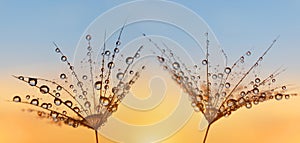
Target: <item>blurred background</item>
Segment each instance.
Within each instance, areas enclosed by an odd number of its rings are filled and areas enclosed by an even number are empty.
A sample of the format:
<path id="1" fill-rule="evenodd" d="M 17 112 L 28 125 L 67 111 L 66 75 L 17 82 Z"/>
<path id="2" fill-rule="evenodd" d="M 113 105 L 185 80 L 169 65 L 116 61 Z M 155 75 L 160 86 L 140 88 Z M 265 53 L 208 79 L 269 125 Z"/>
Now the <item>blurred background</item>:
<path id="1" fill-rule="evenodd" d="M 114 7 L 130 1 L 122 0 L 103 0 L 99 1 L 89 0 L 84 2 L 56 1 L 46 2 L 29 0 L 25 1 L 2 1 L 0 3 L 0 39 L 1 57 L 0 67 L 1 91 L 0 110 L 0 142 L 6 143 L 11 142 L 21 143 L 86 142 L 95 143 L 94 132 L 84 127 L 74 128 L 65 125 L 61 126 L 53 125 L 47 120 L 39 119 L 36 114 L 21 111 L 31 107 L 9 102 L 15 95 L 20 95 L 33 89 L 15 79 L 10 75 L 25 75 L 55 79 L 61 71 L 59 58 L 54 51 L 53 41 L 60 44 L 65 54 L 70 56 L 74 55 L 78 42 L 89 25 L 101 14 Z M 288 69 L 278 77 L 278 82 L 291 85 L 291 92 L 299 94 L 300 82 L 300 67 L 299 63 L 300 43 L 299 37 L 300 31 L 300 2 L 295 0 L 267 0 L 263 1 L 255 0 L 243 2 L 237 0 L 231 1 L 211 1 L 197 0 L 185 1 L 175 0 L 173 1 L 190 9 L 203 18 L 212 30 L 226 53 L 230 64 L 246 51 L 252 49 L 260 53 L 280 34 L 280 39 L 264 59 L 261 72 L 271 73 L 281 66 Z M 222 119 L 212 125 L 207 141 L 208 143 L 221 142 L 241 142 L 248 143 L 252 142 L 277 143 L 285 142 L 296 143 L 300 141 L 298 134 L 300 117 L 300 97 L 293 97 L 287 100 L 278 101 L 272 100 L 255 106 L 250 110 L 243 108 L 235 112 L 227 118 Z M 128 123 L 135 125 L 149 125 L 164 119 L 176 108 L 182 92 L 174 82 L 168 78 L 167 72 L 162 72 L 160 77 L 165 77 L 164 82 L 169 87 L 165 90 L 166 95 L 157 108 L 147 111 L 136 111 L 127 106 L 121 105 L 119 109 L 113 116 Z M 205 132 L 199 130 L 199 124 L 202 119 L 201 113 L 193 113 L 183 125 L 172 134 L 159 142 L 171 143 L 192 142 L 190 143 L 202 142 Z M 145 77 L 131 90 L 142 99 L 152 95 L 147 86 L 152 72 L 145 73 Z M 141 132 L 134 137 L 126 136 L 130 138 L 143 138 L 135 142 L 153 142 L 146 139 L 159 134 L 161 130 L 170 130 L 168 127 L 145 133 Z M 103 136 L 99 136 L 101 143 L 115 142 Z M 118 130 L 123 131 L 125 136 L 130 131 L 120 128 L 110 128 L 111 131 Z M 187 107 L 186 112 L 193 110 Z M 127 11 L 135 11 L 133 8 Z M 187 47 L 187 51 L 192 50 Z"/>

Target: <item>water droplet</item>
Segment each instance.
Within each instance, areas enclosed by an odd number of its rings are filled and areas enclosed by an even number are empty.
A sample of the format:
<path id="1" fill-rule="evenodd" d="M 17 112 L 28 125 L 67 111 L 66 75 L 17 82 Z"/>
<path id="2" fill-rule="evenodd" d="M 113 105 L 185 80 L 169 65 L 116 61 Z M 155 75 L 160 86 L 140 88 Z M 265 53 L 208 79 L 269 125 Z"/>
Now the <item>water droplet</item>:
<path id="1" fill-rule="evenodd" d="M 286 90 L 287 89 L 286 86 L 282 86 L 282 90 Z"/>
<path id="2" fill-rule="evenodd" d="M 116 76 L 118 80 L 121 80 L 124 76 L 124 74 L 120 72 L 119 73 L 118 72 Z"/>
<path id="3" fill-rule="evenodd" d="M 68 113 L 65 111 L 61 112 L 65 115 Z"/>
<path id="4" fill-rule="evenodd" d="M 133 57 L 127 57 L 126 60 L 127 65 L 128 64 L 132 64 L 133 62 Z"/>
<path id="5" fill-rule="evenodd" d="M 84 105 L 86 108 L 90 108 L 91 104 L 89 101 L 86 101 L 84 104 Z"/>
<path id="6" fill-rule="evenodd" d="M 134 71 L 131 70 L 129 73 L 130 74 L 134 74 Z"/>
<path id="7" fill-rule="evenodd" d="M 246 54 L 248 56 L 252 55 L 251 54 L 251 51 L 247 51 Z"/>
<path id="8" fill-rule="evenodd" d="M 32 99 L 30 103 L 31 104 L 38 106 L 39 102 L 37 99 Z"/>
<path id="9" fill-rule="evenodd" d="M 53 118 L 57 118 L 58 117 L 58 113 L 53 111 L 51 111 L 50 116 Z"/>
<path id="10" fill-rule="evenodd" d="M 157 56 L 158 59 L 160 63 L 163 63 L 165 60 L 163 57 Z"/>
<path id="11" fill-rule="evenodd" d="M 118 39 L 118 41 L 116 41 L 116 45 L 119 46 L 121 45 L 121 43 Z"/>
<path id="12" fill-rule="evenodd" d="M 180 67 L 179 63 L 178 62 L 174 62 L 172 65 L 175 70 L 179 69 Z"/>
<path id="13" fill-rule="evenodd" d="M 228 83 L 225 83 L 225 88 L 230 88 L 230 83 L 226 82 Z"/>
<path id="14" fill-rule="evenodd" d="M 215 74 L 213 74 L 212 77 L 213 79 L 217 79 L 217 75 Z"/>
<path id="15" fill-rule="evenodd" d="M 30 95 L 26 95 L 25 99 L 26 98 L 28 101 L 30 99 Z"/>
<path id="16" fill-rule="evenodd" d="M 279 93 L 275 95 L 275 99 L 277 100 L 281 100 L 283 97 L 283 95 Z"/>
<path id="17" fill-rule="evenodd" d="M 139 58 L 140 56 L 139 52 L 138 54 L 137 52 L 134 56 L 135 58 Z"/>
<path id="18" fill-rule="evenodd" d="M 54 104 L 58 106 L 61 105 L 62 101 L 58 98 L 55 98 L 54 100 Z"/>
<path id="19" fill-rule="evenodd" d="M 224 69 L 225 74 L 226 73 L 227 74 L 231 73 L 231 68 L 227 67 Z"/>
<path id="20" fill-rule="evenodd" d="M 253 94 L 257 95 L 259 93 L 259 89 L 258 88 L 254 88 L 253 90 Z"/>
<path id="21" fill-rule="evenodd" d="M 40 92 L 43 94 L 45 94 L 49 92 L 49 87 L 45 85 L 42 85 L 40 88 Z"/>
<path id="22" fill-rule="evenodd" d="M 86 35 L 86 40 L 90 41 L 92 37 L 90 36 L 92 35 Z"/>
<path id="23" fill-rule="evenodd" d="M 285 99 L 289 99 L 290 97 L 290 95 L 288 93 L 286 96 L 285 94 Z"/>
<path id="24" fill-rule="evenodd" d="M 260 78 L 256 78 L 255 81 L 256 83 L 260 83 Z"/>
<path id="25" fill-rule="evenodd" d="M 87 80 L 88 76 L 87 78 L 87 75 L 83 75 L 82 79 L 85 80 Z"/>
<path id="26" fill-rule="evenodd" d="M 119 51 L 119 48 L 115 48 L 114 51 L 116 53 L 120 52 Z"/>
<path id="27" fill-rule="evenodd" d="M 110 55 L 110 51 L 108 49 L 106 52 L 105 50 L 105 55 L 108 56 Z"/>
<path id="28" fill-rule="evenodd" d="M 106 97 L 101 97 L 100 100 L 100 104 L 104 105 L 102 106 L 107 106 L 110 102 L 110 100 Z"/>
<path id="29" fill-rule="evenodd" d="M 37 79 L 35 78 L 29 78 L 28 81 L 29 85 L 34 86 L 36 86 L 37 82 Z"/>
<path id="30" fill-rule="evenodd" d="M 19 76 L 18 79 L 20 80 L 24 80 L 24 77 L 23 76 Z"/>
<path id="31" fill-rule="evenodd" d="M 241 97 L 245 96 L 245 91 L 241 91 L 240 94 L 240 96 L 243 96 Z"/>
<path id="32" fill-rule="evenodd" d="M 62 88 L 59 84 L 56 89 L 58 90 L 56 91 L 61 91 Z"/>
<path id="33" fill-rule="evenodd" d="M 250 109 L 252 106 L 251 102 L 246 102 L 245 107 L 246 105 L 246 108 Z"/>
<path id="34" fill-rule="evenodd" d="M 21 98 L 18 96 L 14 96 L 13 99 L 14 102 L 21 102 Z"/>
<path id="35" fill-rule="evenodd" d="M 70 101 L 68 100 L 64 102 L 68 107 L 72 107 L 72 104 L 74 104 Z"/>
<path id="36" fill-rule="evenodd" d="M 61 74 L 60 75 L 61 80 L 62 79 L 66 79 L 66 75 L 63 73 Z"/>
<path id="37" fill-rule="evenodd" d="M 114 68 L 114 63 L 113 62 L 109 62 L 107 66 L 108 66 L 109 70 L 110 69 Z"/>
<path id="38" fill-rule="evenodd" d="M 83 91 L 83 95 L 86 96 L 87 95 L 87 91 Z"/>
<path id="39" fill-rule="evenodd" d="M 62 56 L 61 59 L 61 61 L 65 62 L 66 60 L 67 62 L 67 57 L 66 56 Z"/>
<path id="40" fill-rule="evenodd" d="M 207 60 L 203 60 L 202 63 L 203 65 L 207 65 L 208 64 Z"/>
<path id="41" fill-rule="evenodd" d="M 73 110 L 78 113 L 79 111 L 80 113 L 80 109 L 78 107 L 74 107 Z"/>
<path id="42" fill-rule="evenodd" d="M 59 50 L 61 49 L 57 48 L 56 47 L 55 52 L 59 53 L 61 51 Z"/>
<path id="43" fill-rule="evenodd" d="M 95 82 L 94 86 L 96 90 L 100 90 L 102 85 L 102 82 L 100 81 L 96 81 L 98 82 Z"/>
<path id="44" fill-rule="evenodd" d="M 49 108 L 48 107 L 48 104 L 46 103 L 42 103 L 41 107 L 45 109 Z"/>

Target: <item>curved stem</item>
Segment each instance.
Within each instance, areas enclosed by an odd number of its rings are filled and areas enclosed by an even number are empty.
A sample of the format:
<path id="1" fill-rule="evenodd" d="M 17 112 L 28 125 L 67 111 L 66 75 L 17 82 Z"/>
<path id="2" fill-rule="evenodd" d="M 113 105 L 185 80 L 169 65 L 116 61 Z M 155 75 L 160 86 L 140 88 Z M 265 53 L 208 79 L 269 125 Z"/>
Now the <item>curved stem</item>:
<path id="1" fill-rule="evenodd" d="M 206 142 L 207 137 L 211 124 L 209 124 L 207 128 L 203 142 L 204 143 Z"/>
<path id="2" fill-rule="evenodd" d="M 98 134 L 97 130 L 95 130 L 96 142 L 97 143 L 98 143 Z"/>

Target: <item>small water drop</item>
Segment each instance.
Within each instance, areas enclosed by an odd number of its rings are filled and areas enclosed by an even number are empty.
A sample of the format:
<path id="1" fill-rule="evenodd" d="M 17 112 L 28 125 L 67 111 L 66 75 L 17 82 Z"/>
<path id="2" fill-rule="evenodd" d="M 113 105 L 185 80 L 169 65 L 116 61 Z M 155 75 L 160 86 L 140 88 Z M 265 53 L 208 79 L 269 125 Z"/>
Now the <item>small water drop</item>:
<path id="1" fill-rule="evenodd" d="M 41 107 L 45 109 L 49 108 L 48 107 L 48 104 L 46 103 L 42 103 Z"/>
<path id="2" fill-rule="evenodd" d="M 60 49 L 58 47 L 57 49 L 56 47 L 55 52 L 60 53 Z"/>
<path id="3" fill-rule="evenodd" d="M 121 45 L 121 43 L 118 39 L 118 41 L 116 41 L 116 45 L 119 46 Z"/>
<path id="4" fill-rule="evenodd" d="M 226 73 L 227 74 L 231 73 L 231 68 L 227 67 L 224 69 L 225 74 Z"/>
<path id="5" fill-rule="evenodd" d="M 116 78 L 117 76 L 118 81 L 119 80 L 123 79 L 124 75 L 122 72 L 118 72 L 120 73 L 117 73 Z"/>
<path id="6" fill-rule="evenodd" d="M 60 78 L 62 79 L 66 79 L 66 74 L 62 73 L 61 75 L 60 73 Z"/>
<path id="7" fill-rule="evenodd" d="M 114 51 L 116 53 L 120 52 L 119 51 L 119 48 L 115 48 Z"/>
<path id="8" fill-rule="evenodd" d="M 241 97 L 245 96 L 245 91 L 241 91 L 240 94 L 240 96 L 243 96 Z"/>
<path id="9" fill-rule="evenodd" d="M 24 80 L 24 77 L 23 76 L 19 76 L 18 79 L 20 80 Z"/>
<path id="10" fill-rule="evenodd" d="M 286 90 L 287 89 L 286 86 L 282 86 L 282 90 Z"/>
<path id="11" fill-rule="evenodd" d="M 172 65 L 175 70 L 179 69 L 180 68 L 180 64 L 178 62 L 174 62 Z"/>
<path id="12" fill-rule="evenodd" d="M 14 102 L 21 102 L 21 98 L 18 96 L 14 96 L 13 99 Z"/>
<path id="13" fill-rule="evenodd" d="M 246 102 L 245 107 L 246 105 L 246 108 L 250 109 L 252 106 L 251 102 Z"/>
<path id="14" fill-rule="evenodd" d="M 87 75 L 83 75 L 82 79 L 85 80 L 89 79 L 88 78 Z"/>
<path id="15" fill-rule="evenodd" d="M 277 100 L 281 100 L 283 97 L 283 95 L 279 93 L 275 95 L 275 99 Z"/>
<path id="16" fill-rule="evenodd" d="M 246 54 L 248 56 L 252 55 L 251 54 L 251 51 L 247 51 Z"/>
<path id="17" fill-rule="evenodd" d="M 226 82 L 228 83 L 225 83 L 225 88 L 230 88 L 230 83 Z"/>
<path id="18" fill-rule="evenodd" d="M 90 36 L 92 35 L 86 35 L 86 40 L 90 41 L 92 37 Z"/>
<path id="19" fill-rule="evenodd" d="M 207 60 L 203 60 L 202 63 L 203 65 L 207 65 L 208 64 Z"/>
<path id="20" fill-rule="evenodd" d="M 31 104 L 38 106 L 39 102 L 37 99 L 32 99 L 30 103 Z"/>
<path id="21" fill-rule="evenodd" d="M 61 91 L 62 88 L 59 84 L 56 89 L 58 90 L 56 91 Z"/>
<path id="22" fill-rule="evenodd" d="M 254 88 L 253 90 L 253 94 L 257 95 L 259 93 L 259 89 L 258 88 Z"/>
<path id="23" fill-rule="evenodd" d="M 54 100 L 54 104 L 58 106 L 61 105 L 62 101 L 58 98 L 55 98 Z"/>
<path id="24" fill-rule="evenodd" d="M 94 86 L 96 90 L 100 90 L 102 85 L 102 82 L 100 81 L 96 81 L 98 82 L 95 82 Z"/>
<path id="25" fill-rule="evenodd" d="M 80 113 L 80 109 L 78 107 L 74 107 L 73 110 L 78 113 L 79 111 Z"/>
<path id="26" fill-rule="evenodd" d="M 29 78 L 28 81 L 29 85 L 34 86 L 36 86 L 37 82 L 37 79 L 35 78 Z"/>
<path id="27" fill-rule="evenodd" d="M 64 102 L 68 107 L 72 107 L 73 103 L 70 101 L 68 100 Z"/>
<path id="28" fill-rule="evenodd" d="M 45 85 L 42 85 L 40 88 L 40 92 L 43 94 L 49 93 L 49 87 Z"/>
<path id="29" fill-rule="evenodd" d="M 162 57 L 158 56 L 157 56 L 159 62 L 162 63 L 166 60 Z"/>
<path id="30" fill-rule="evenodd" d="M 289 99 L 290 97 L 290 95 L 288 93 L 286 96 L 285 94 L 285 99 Z"/>
<path id="31" fill-rule="evenodd" d="M 255 81 L 256 83 L 260 83 L 261 79 L 260 81 L 260 78 L 256 78 Z"/>
<path id="32" fill-rule="evenodd" d="M 61 61 L 63 62 L 67 61 L 67 57 L 65 56 L 61 56 Z"/>
<path id="33" fill-rule="evenodd" d="M 106 52 L 105 50 L 105 55 L 108 56 L 110 55 L 110 51 L 108 49 Z"/>
<path id="34" fill-rule="evenodd" d="M 84 104 L 84 105 L 86 108 L 90 108 L 91 104 L 89 101 L 86 101 Z"/>
<path id="35" fill-rule="evenodd" d="M 26 95 L 25 99 L 26 98 L 28 101 L 30 99 L 30 95 Z"/>
<path id="36" fill-rule="evenodd" d="M 107 106 L 110 102 L 110 100 L 106 97 L 101 97 L 100 100 L 100 104 L 104 105 L 102 106 Z"/>
<path id="37" fill-rule="evenodd" d="M 113 62 L 109 62 L 107 66 L 108 66 L 109 70 L 110 69 L 114 68 L 114 63 Z"/>
<path id="38" fill-rule="evenodd" d="M 126 60 L 127 65 L 128 64 L 132 64 L 133 62 L 133 57 L 127 57 Z"/>

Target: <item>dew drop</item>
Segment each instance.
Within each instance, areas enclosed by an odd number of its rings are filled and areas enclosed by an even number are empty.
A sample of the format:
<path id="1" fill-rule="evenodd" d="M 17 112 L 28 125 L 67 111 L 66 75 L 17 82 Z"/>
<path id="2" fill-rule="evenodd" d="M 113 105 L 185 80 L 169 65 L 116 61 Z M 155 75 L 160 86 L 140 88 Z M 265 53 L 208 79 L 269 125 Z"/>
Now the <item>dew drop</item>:
<path id="1" fill-rule="evenodd" d="M 272 79 L 273 84 L 275 81 L 276 83 L 276 79 Z"/>
<path id="2" fill-rule="evenodd" d="M 230 88 L 230 83 L 226 82 L 228 83 L 225 83 L 225 88 Z"/>
<path id="3" fill-rule="evenodd" d="M 251 54 L 251 51 L 247 51 L 246 54 L 248 56 L 252 55 Z"/>
<path id="4" fill-rule="evenodd" d="M 119 51 L 119 48 L 115 48 L 114 51 L 116 53 L 120 52 Z"/>
<path id="5" fill-rule="evenodd" d="M 61 105 L 62 101 L 58 98 L 55 98 L 54 100 L 54 104 L 58 106 Z"/>
<path id="6" fill-rule="evenodd" d="M 132 64 L 133 62 L 133 57 L 127 57 L 126 60 L 127 65 L 128 64 Z"/>
<path id="7" fill-rule="evenodd" d="M 106 52 L 105 50 L 105 55 L 108 56 L 110 55 L 110 51 L 108 49 Z"/>
<path id="8" fill-rule="evenodd" d="M 23 76 L 19 76 L 18 79 L 20 80 L 24 80 L 24 77 Z"/>
<path id="9" fill-rule="evenodd" d="M 260 78 L 256 78 L 255 81 L 256 83 L 260 83 L 261 79 L 260 81 Z"/>
<path id="10" fill-rule="evenodd" d="M 56 89 L 58 90 L 56 91 L 61 91 L 62 88 L 59 84 Z"/>
<path id="11" fill-rule="evenodd" d="M 89 101 L 86 101 L 84 104 L 84 105 L 86 108 L 90 108 L 91 104 Z"/>
<path id="12" fill-rule="evenodd" d="M 68 107 L 72 107 L 73 103 L 70 101 L 68 100 L 64 102 Z"/>
<path id="13" fill-rule="evenodd" d="M 129 73 L 129 74 L 133 74 L 135 72 L 131 70 Z"/>
<path id="14" fill-rule="evenodd" d="M 119 46 L 121 45 L 121 43 L 118 39 L 118 41 L 116 41 L 116 45 Z"/>
<path id="15" fill-rule="evenodd" d="M 90 41 L 92 37 L 90 36 L 92 35 L 86 35 L 86 40 Z"/>
<path id="16" fill-rule="evenodd" d="M 162 63 L 166 60 L 162 57 L 158 56 L 157 56 L 159 62 Z"/>
<path id="17" fill-rule="evenodd" d="M 283 97 L 283 95 L 279 93 L 275 95 L 275 99 L 277 100 L 281 100 Z"/>
<path id="18" fill-rule="evenodd" d="M 50 116 L 53 118 L 57 118 L 58 117 L 58 113 L 53 111 L 51 111 Z"/>
<path id="19" fill-rule="evenodd" d="M 82 79 L 85 80 L 89 79 L 88 78 L 87 75 L 83 75 Z"/>
<path id="20" fill-rule="evenodd" d="M 282 90 L 286 90 L 287 89 L 286 86 L 282 86 Z"/>
<path id="21" fill-rule="evenodd" d="M 259 89 L 258 88 L 254 88 L 253 91 L 253 92 L 256 96 L 259 92 Z"/>
<path id="22" fill-rule="evenodd" d="M 42 85 L 40 88 L 40 92 L 43 94 L 49 93 L 49 87 L 45 85 Z"/>
<path id="23" fill-rule="evenodd" d="M 231 68 L 227 67 L 224 69 L 224 71 L 227 75 L 228 74 L 231 72 Z"/>
<path id="24" fill-rule="evenodd" d="M 59 50 L 61 49 L 57 48 L 56 47 L 55 52 L 59 53 L 61 51 Z"/>
<path id="25" fill-rule="evenodd" d="M 14 102 L 21 102 L 21 98 L 18 96 L 14 96 L 13 99 Z"/>
<path id="26" fill-rule="evenodd" d="M 175 70 L 179 69 L 180 67 L 179 63 L 178 62 L 174 62 L 172 65 Z"/>
<path id="27" fill-rule="evenodd" d="M 121 80 L 124 76 L 124 74 L 120 72 L 119 73 L 118 72 L 116 76 L 117 78 L 117 79 Z"/>
<path id="28" fill-rule="evenodd" d="M 207 65 L 208 64 L 207 60 L 203 60 L 202 63 L 203 65 Z"/>
<path id="29" fill-rule="evenodd" d="M 291 96 L 287 94 L 286 96 L 285 94 L 285 99 L 289 99 L 290 97 Z"/>
<path id="30" fill-rule="evenodd" d="M 63 62 L 67 61 L 67 57 L 65 56 L 61 56 L 61 61 Z"/>
<path id="31" fill-rule="evenodd" d="M 45 109 L 49 108 L 48 107 L 48 104 L 46 103 L 42 103 L 41 107 Z"/>
<path id="32" fill-rule="evenodd" d="M 110 100 L 106 97 L 101 97 L 100 100 L 100 104 L 104 105 L 102 106 L 107 106 L 110 102 Z"/>
<path id="33" fill-rule="evenodd" d="M 37 82 L 37 79 L 35 78 L 29 78 L 28 81 L 29 85 L 34 86 L 36 86 Z"/>
<path id="34" fill-rule="evenodd" d="M 246 108 L 250 109 L 252 106 L 251 102 L 246 102 L 246 106 L 245 104 Z"/>
<path id="35" fill-rule="evenodd" d="M 95 82 L 94 86 L 96 90 L 100 90 L 102 85 L 102 82 L 100 81 L 96 81 L 98 82 Z"/>
<path id="36" fill-rule="evenodd" d="M 66 79 L 66 75 L 63 73 L 61 74 L 60 75 L 61 80 L 62 79 Z"/>
<path id="37" fill-rule="evenodd" d="M 30 99 L 30 95 L 26 95 L 25 99 L 26 98 L 28 101 Z"/>
<path id="38" fill-rule="evenodd" d="M 32 99 L 30 103 L 31 104 L 38 106 L 39 102 L 37 99 Z"/>
<path id="39" fill-rule="evenodd" d="M 217 79 L 217 75 L 215 74 L 213 74 L 212 77 L 213 79 Z"/>
<path id="40" fill-rule="evenodd" d="M 109 70 L 110 69 L 114 68 L 114 63 L 113 62 L 109 62 L 107 66 L 108 66 Z"/>
<path id="41" fill-rule="evenodd" d="M 245 96 L 246 92 L 245 94 L 245 91 L 241 91 L 240 94 L 240 96 L 243 96 L 241 97 Z"/>
<path id="42" fill-rule="evenodd" d="M 65 111 L 61 112 L 65 115 L 68 113 Z"/>

